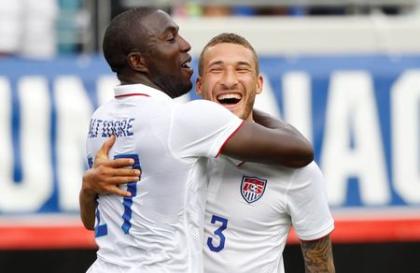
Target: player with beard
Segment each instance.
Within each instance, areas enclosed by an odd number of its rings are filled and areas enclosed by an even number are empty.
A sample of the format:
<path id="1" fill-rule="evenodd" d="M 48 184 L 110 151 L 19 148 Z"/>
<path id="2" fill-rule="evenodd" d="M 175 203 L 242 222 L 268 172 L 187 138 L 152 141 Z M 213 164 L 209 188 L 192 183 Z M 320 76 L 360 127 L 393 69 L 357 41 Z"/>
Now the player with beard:
<path id="1" fill-rule="evenodd" d="M 247 273 L 261 272 L 268 273 L 284 273 L 284 268 L 282 255 L 291 225 L 295 228 L 297 235 L 301 240 L 301 247 L 304 259 L 306 273 L 335 273 L 329 233 L 334 229 L 334 222 L 329 209 L 326 195 L 325 182 L 318 165 L 314 162 L 305 167 L 297 169 L 283 167 L 275 167 L 267 165 L 237 160 L 224 155 L 217 159 L 209 161 L 208 176 L 209 183 L 207 195 L 205 228 L 204 265 L 206 273 L 236 272 Z M 262 92 L 263 79 L 259 71 L 257 54 L 249 42 L 241 36 L 230 33 L 224 33 L 213 38 L 203 49 L 199 59 L 199 76 L 196 83 L 196 90 L 201 97 L 221 104 L 243 120 L 253 121 L 273 128 L 275 120 L 260 111 L 253 110 L 256 95 Z"/>

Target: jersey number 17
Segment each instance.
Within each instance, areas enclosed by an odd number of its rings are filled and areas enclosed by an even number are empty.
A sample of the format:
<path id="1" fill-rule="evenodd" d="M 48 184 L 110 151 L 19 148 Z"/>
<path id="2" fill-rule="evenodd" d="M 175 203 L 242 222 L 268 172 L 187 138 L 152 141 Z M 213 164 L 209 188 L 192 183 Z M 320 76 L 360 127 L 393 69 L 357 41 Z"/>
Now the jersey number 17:
<path id="1" fill-rule="evenodd" d="M 132 198 L 137 195 L 137 181 L 127 183 L 127 189 L 132 195 L 128 197 L 124 197 L 122 203 L 124 210 L 122 217 L 123 222 L 121 228 L 125 234 L 128 234 L 131 227 L 132 209 L 131 209 L 133 202 Z M 95 213 L 96 219 L 95 233 L 95 237 L 99 237 L 107 235 L 108 231 L 106 223 L 102 223 L 101 216 L 99 208 L 97 208 Z M 123 158 L 130 158 L 134 160 L 133 168 L 136 169 L 141 170 L 141 167 L 139 157 L 137 154 L 122 154 L 118 155 L 114 155 L 114 159 Z M 93 159 L 88 157 L 88 164 L 91 169 L 93 165 Z"/>

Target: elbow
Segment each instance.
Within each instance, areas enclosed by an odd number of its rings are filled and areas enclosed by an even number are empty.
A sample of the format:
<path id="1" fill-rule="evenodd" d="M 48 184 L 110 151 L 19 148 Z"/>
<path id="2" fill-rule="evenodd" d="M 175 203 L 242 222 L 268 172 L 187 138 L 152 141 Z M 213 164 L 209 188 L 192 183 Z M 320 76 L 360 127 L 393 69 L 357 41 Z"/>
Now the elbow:
<path id="1" fill-rule="evenodd" d="M 287 164 L 287 167 L 294 168 L 301 168 L 306 166 L 311 162 L 314 160 L 310 160 L 304 159 L 305 160 L 300 160 L 292 161 Z"/>
<path id="2" fill-rule="evenodd" d="M 310 147 L 310 149 L 303 155 L 301 159 L 296 162 L 296 167 L 304 167 L 311 163 L 314 159 L 314 155 L 312 147 Z"/>
<path id="3" fill-rule="evenodd" d="M 94 216 L 92 217 L 88 217 L 90 216 L 83 211 L 81 211 L 80 216 L 81 221 L 84 227 L 88 230 L 94 230 L 95 228 L 94 229 L 95 224 L 95 220 Z"/>
<path id="4" fill-rule="evenodd" d="M 301 161 L 302 166 L 300 167 L 303 167 L 311 163 L 314 159 L 314 151 L 312 145 L 308 144 L 303 154 Z"/>
<path id="5" fill-rule="evenodd" d="M 94 229 L 94 223 L 83 221 L 82 221 L 84 226 L 87 230 L 91 230 L 92 232 Z"/>
<path id="6" fill-rule="evenodd" d="M 95 230 L 94 225 L 95 224 L 84 224 L 84 225 L 87 230 L 91 230 L 91 231 Z"/>
<path id="7" fill-rule="evenodd" d="M 314 159 L 314 152 L 312 147 L 313 146 L 309 144 L 302 147 L 301 146 L 296 154 L 297 155 L 299 155 L 294 159 L 296 160 L 291 160 L 287 162 L 287 167 L 296 168 L 301 168 L 306 166 L 311 163 Z"/>

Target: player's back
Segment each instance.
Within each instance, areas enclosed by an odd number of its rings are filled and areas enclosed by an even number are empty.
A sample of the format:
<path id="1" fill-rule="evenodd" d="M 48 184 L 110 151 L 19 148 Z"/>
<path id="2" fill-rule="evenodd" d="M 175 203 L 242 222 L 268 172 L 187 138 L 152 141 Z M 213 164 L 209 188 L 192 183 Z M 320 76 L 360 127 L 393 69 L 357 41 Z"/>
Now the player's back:
<path id="1" fill-rule="evenodd" d="M 240 125 L 241 121 L 217 105 L 207 102 L 192 102 L 182 105 L 176 103 L 162 92 L 143 85 L 130 85 L 116 87 L 117 98 L 97 110 L 92 116 L 87 143 L 88 157 L 94 156 L 103 142 L 112 135 L 117 135 L 117 140 L 110 152 L 110 157 L 132 157 L 136 162 L 135 167 L 142 169 L 141 182 L 127 184 L 127 189 L 133 194 L 129 199 L 111 195 L 101 195 L 98 199 L 98 208 L 96 220 L 96 241 L 99 247 L 97 260 L 89 272 L 100 273 L 103 264 L 111 266 L 116 270 L 107 269 L 102 272 L 145 272 L 198 273 L 202 271 L 202 239 L 206 185 L 206 157 L 215 156 L 225 141 Z M 216 119 L 209 119 L 207 111 L 215 113 Z M 203 126 L 203 122 L 210 125 Z"/>
<path id="2" fill-rule="evenodd" d="M 168 113 L 172 103 L 166 103 L 147 98 L 134 98 L 121 101 L 115 100 L 97 111 L 92 119 L 93 124 L 101 122 L 104 129 L 100 138 L 109 137 L 113 134 L 117 135 L 117 140 L 110 153 L 110 157 L 132 157 L 142 172 L 141 182 L 128 184 L 127 188 L 133 195 L 129 198 L 123 198 L 111 195 L 99 196 L 98 203 L 96 241 L 99 246 L 98 257 L 109 263 L 118 264 L 122 266 L 143 264 L 149 267 L 154 264 L 166 264 L 171 263 L 174 268 L 179 268 L 176 272 L 187 272 L 184 261 L 188 260 L 192 254 L 188 252 L 189 248 L 186 233 L 194 231 L 187 230 L 185 226 L 188 208 L 184 202 L 189 191 L 198 190 L 187 186 L 198 186 L 198 183 L 186 183 L 192 164 L 176 159 L 168 149 L 167 143 L 170 121 Z M 94 156 L 101 142 L 91 137 L 92 147 L 88 152 Z"/>

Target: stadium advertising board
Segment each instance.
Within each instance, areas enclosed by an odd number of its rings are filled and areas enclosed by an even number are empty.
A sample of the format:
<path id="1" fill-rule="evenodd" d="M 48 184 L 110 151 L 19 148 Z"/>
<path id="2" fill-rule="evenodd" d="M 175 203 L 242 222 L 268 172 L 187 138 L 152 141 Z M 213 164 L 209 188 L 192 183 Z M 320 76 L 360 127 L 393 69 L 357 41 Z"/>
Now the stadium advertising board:
<path id="1" fill-rule="evenodd" d="M 257 100 L 257 108 L 267 111 L 284 119 L 298 128 L 314 143 L 316 159 L 325 175 L 327 181 L 329 200 L 337 221 L 335 241 L 398 240 L 420 240 L 420 56 L 365 56 L 306 57 L 261 57 L 261 70 L 264 76 L 264 90 Z M 112 98 L 112 88 L 117 82 L 102 58 L 97 57 L 80 57 L 76 58 L 61 58 L 49 61 L 34 61 L 15 59 L 3 59 L 0 64 L 0 238 L 6 238 L 0 247 L 24 247 L 49 245 L 44 242 L 29 244 L 14 244 L 9 233 L 29 227 L 34 231 L 33 219 L 37 219 L 35 227 L 49 227 L 43 231 L 52 234 L 60 227 L 69 233 L 68 227 L 75 227 L 72 232 L 90 236 L 82 231 L 78 217 L 78 194 L 82 175 L 86 165 L 84 154 L 84 140 L 88 130 L 89 116 L 97 106 Z M 82 240 L 72 238 L 75 246 L 92 246 L 92 239 Z M 372 232 L 379 223 L 383 228 L 382 233 Z M 74 246 L 70 241 L 56 246 Z M 197 99 L 193 93 L 184 99 Z"/>

